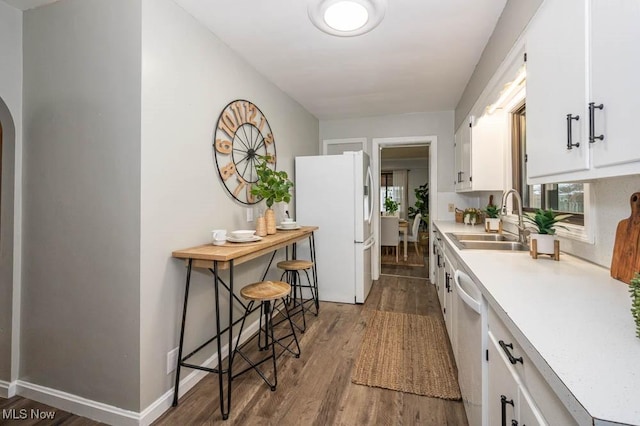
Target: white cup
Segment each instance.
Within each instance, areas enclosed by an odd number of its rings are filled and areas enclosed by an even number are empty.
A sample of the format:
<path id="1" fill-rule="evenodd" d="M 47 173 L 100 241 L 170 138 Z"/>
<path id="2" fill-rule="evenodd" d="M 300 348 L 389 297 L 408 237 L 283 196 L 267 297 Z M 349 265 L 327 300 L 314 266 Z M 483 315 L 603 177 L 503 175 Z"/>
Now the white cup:
<path id="1" fill-rule="evenodd" d="M 219 230 L 213 230 L 212 233 L 212 244 L 217 245 L 224 245 L 227 240 L 227 231 L 223 229 Z"/>

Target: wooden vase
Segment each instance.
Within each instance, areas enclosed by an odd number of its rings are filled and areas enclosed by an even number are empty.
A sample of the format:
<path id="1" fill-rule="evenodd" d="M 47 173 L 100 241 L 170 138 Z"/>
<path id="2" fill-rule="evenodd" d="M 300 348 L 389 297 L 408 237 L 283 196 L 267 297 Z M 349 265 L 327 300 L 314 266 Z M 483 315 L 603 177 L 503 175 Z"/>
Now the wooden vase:
<path id="1" fill-rule="evenodd" d="M 267 234 L 267 230 L 266 221 L 264 217 L 261 216 L 257 219 L 256 224 L 256 235 L 262 237 L 266 236 Z"/>
<path id="2" fill-rule="evenodd" d="M 273 209 L 270 208 L 266 210 L 265 215 L 267 234 L 271 235 L 276 233 L 276 224 L 275 213 Z"/>

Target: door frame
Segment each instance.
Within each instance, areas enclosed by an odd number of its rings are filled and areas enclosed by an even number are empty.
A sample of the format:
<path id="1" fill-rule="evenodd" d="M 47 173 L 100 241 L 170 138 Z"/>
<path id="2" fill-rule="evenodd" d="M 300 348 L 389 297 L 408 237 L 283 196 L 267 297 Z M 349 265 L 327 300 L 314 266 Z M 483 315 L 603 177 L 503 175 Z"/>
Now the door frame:
<path id="1" fill-rule="evenodd" d="M 372 138 L 371 166 L 373 177 L 373 187 L 376 189 L 373 196 L 374 212 L 380 212 L 380 195 L 381 148 L 393 147 L 423 145 L 429 145 L 429 223 L 428 230 L 432 229 L 431 222 L 437 219 L 437 174 L 437 136 L 433 135 L 425 135 L 423 136 L 395 137 L 377 138 Z M 380 276 L 381 263 L 379 239 L 380 231 L 380 214 L 374 214 L 372 224 L 373 233 L 375 240 L 372 253 L 373 279 L 378 280 Z M 429 277 L 431 277 L 433 265 L 429 261 Z"/>

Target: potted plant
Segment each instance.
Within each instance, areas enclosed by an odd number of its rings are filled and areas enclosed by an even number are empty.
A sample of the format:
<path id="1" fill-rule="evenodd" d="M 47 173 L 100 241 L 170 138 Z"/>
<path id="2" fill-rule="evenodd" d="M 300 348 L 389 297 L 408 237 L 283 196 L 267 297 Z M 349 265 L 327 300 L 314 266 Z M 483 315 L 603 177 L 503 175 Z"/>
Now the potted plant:
<path id="1" fill-rule="evenodd" d="M 275 216 L 272 207 L 275 202 L 290 202 L 291 198 L 290 190 L 293 186 L 293 182 L 289 180 L 286 172 L 282 171 L 277 171 L 269 167 L 270 156 L 259 156 L 260 161 L 256 166 L 256 171 L 258 176 L 258 180 L 252 187 L 251 194 L 259 197 L 265 200 L 267 207 L 265 214 L 267 229 L 268 234 L 276 234 Z"/>
<path id="2" fill-rule="evenodd" d="M 630 281 L 630 290 L 632 301 L 632 306 L 631 310 L 636 326 L 636 336 L 640 339 L 640 274 L 636 273 L 635 277 Z"/>
<path id="3" fill-rule="evenodd" d="M 414 189 L 414 193 L 416 198 L 415 207 L 408 207 L 408 215 L 409 219 L 414 219 L 418 212 L 421 216 L 420 229 L 422 231 L 427 231 L 428 227 L 429 215 L 429 191 L 428 182 Z"/>
<path id="4" fill-rule="evenodd" d="M 464 210 L 463 215 L 463 219 L 465 224 L 475 225 L 476 224 L 480 221 L 480 216 L 482 213 L 479 209 L 473 208 L 468 208 Z"/>
<path id="5" fill-rule="evenodd" d="M 550 209 L 544 210 L 540 209 L 536 209 L 535 212 L 525 212 L 524 217 L 525 220 L 532 224 L 536 232 L 531 234 L 531 240 L 537 240 L 537 253 L 552 254 L 554 253 L 554 245 L 556 228 L 562 228 L 567 229 L 563 226 L 557 224 L 573 215 L 569 214 L 559 214 Z"/>
<path id="6" fill-rule="evenodd" d="M 388 216 L 393 216 L 398 211 L 399 207 L 399 203 L 392 199 L 388 197 L 385 197 L 384 206 L 385 206 L 385 210 Z"/>
<path id="7" fill-rule="evenodd" d="M 499 213 L 499 208 L 490 202 L 483 211 L 486 216 L 485 221 L 485 231 L 490 232 L 501 231 L 501 221 Z"/>

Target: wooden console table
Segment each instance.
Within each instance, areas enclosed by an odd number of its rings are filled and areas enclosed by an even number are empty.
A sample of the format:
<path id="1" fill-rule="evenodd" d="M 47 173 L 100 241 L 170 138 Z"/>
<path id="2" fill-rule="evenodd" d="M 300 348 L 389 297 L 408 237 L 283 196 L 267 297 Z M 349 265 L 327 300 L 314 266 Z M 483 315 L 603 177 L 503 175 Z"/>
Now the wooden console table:
<path id="1" fill-rule="evenodd" d="M 295 230 L 279 231 L 275 234 L 266 236 L 260 241 L 248 243 L 234 243 L 228 242 L 221 246 L 207 244 L 172 252 L 173 258 L 184 259 L 187 267 L 185 292 L 182 317 L 174 393 L 173 406 L 177 405 L 179 392 L 180 368 L 185 367 L 197 369 L 218 374 L 218 378 L 220 397 L 220 408 L 223 420 L 228 419 L 231 401 L 231 386 L 233 375 L 232 363 L 233 359 L 231 352 L 234 347 L 233 327 L 240 322 L 242 318 L 234 320 L 233 309 L 234 300 L 246 310 L 246 305 L 234 292 L 234 283 L 233 272 L 234 266 L 265 255 L 272 253 L 271 258 L 260 281 L 265 279 L 276 253 L 278 249 L 293 245 L 292 256 L 296 255 L 296 243 L 305 239 L 309 240 L 311 256 L 311 260 L 314 264 L 312 272 L 314 281 L 317 287 L 317 277 L 314 232 L 319 227 L 311 226 L 305 226 Z M 183 348 L 191 272 L 193 267 L 207 269 L 213 274 L 215 288 L 216 334 L 193 351 L 183 357 Z M 217 358 L 218 363 L 216 368 L 210 368 L 188 363 L 188 359 L 214 340 L 217 340 Z M 228 291 L 228 321 L 226 326 L 221 326 L 220 309 L 220 284 Z M 223 367 L 222 336 L 227 332 L 228 344 L 227 367 Z M 219 274 L 219 270 L 229 270 L 229 280 L 228 284 L 223 281 Z"/>

